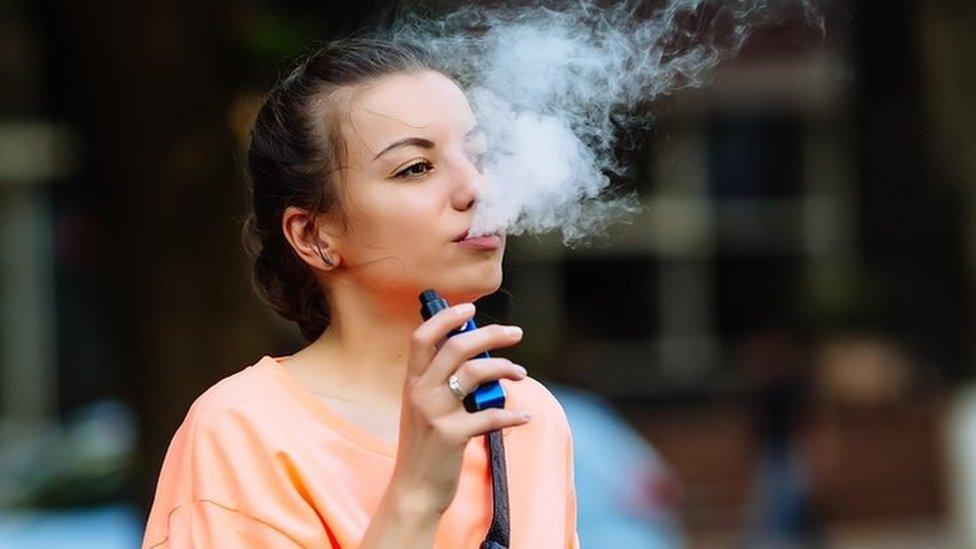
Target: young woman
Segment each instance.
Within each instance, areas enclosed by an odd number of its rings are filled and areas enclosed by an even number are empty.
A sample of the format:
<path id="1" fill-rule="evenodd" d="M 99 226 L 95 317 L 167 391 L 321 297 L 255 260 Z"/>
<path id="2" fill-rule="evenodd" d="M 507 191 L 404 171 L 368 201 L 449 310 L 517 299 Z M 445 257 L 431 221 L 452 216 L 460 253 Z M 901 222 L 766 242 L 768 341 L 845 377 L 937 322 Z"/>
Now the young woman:
<path id="1" fill-rule="evenodd" d="M 491 477 L 483 434 L 501 428 L 505 445 L 513 548 L 578 547 L 571 433 L 562 409 L 550 392 L 520 367 L 503 358 L 467 360 L 481 352 L 515 345 L 523 335 L 518 327 L 491 325 L 444 340 L 448 333 L 475 315 L 474 301 L 500 288 L 504 235 L 466 239 L 483 180 L 478 161 L 482 152 L 475 117 L 461 88 L 418 46 L 373 39 L 350 39 L 331 43 L 308 58 L 270 92 L 255 121 L 248 156 L 248 174 L 253 187 L 253 211 L 245 228 L 255 244 L 254 279 L 259 292 L 279 314 L 297 323 L 308 345 L 289 356 L 266 357 L 215 384 L 194 402 L 166 453 L 142 547 L 478 548 L 492 517 Z M 506 406 L 469 413 L 448 383 L 453 373 L 463 394 L 490 380 L 499 380 L 507 394 Z M 419 314 L 418 292 L 433 287 L 453 305 L 423 322 Z"/>

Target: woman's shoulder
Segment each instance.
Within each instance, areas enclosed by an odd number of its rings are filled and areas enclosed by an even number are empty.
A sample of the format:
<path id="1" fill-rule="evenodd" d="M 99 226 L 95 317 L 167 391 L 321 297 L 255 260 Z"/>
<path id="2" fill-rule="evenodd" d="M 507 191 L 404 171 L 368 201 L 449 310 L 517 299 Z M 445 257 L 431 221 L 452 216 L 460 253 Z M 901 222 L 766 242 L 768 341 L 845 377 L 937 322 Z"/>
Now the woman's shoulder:
<path id="1" fill-rule="evenodd" d="M 567 417 L 563 408 L 559 401 L 543 382 L 530 376 L 526 377 L 520 380 L 501 379 L 501 383 L 506 392 L 506 408 L 527 410 L 533 415 L 532 423 L 541 427 L 555 429 L 557 433 L 569 433 L 569 425 Z"/>
<path id="2" fill-rule="evenodd" d="M 225 472 L 236 469 L 246 462 L 250 455 L 263 456 L 281 445 L 279 433 L 282 422 L 289 420 L 280 416 L 287 412 L 275 396 L 274 388 L 269 386 L 270 379 L 255 364 L 218 380 L 194 400 L 172 438 L 164 460 L 164 471 L 167 465 L 175 470 L 197 467 L 207 469 L 218 466 Z"/>
<path id="3" fill-rule="evenodd" d="M 263 357 L 259 362 L 218 380 L 194 400 L 169 445 L 161 467 L 146 537 L 148 541 L 163 540 L 173 535 L 174 524 L 181 524 L 177 539 L 195 534 L 199 524 L 217 524 L 216 528 L 232 528 L 239 534 L 260 535 L 256 530 L 282 523 L 274 517 L 281 516 L 282 509 L 301 509 L 301 495 L 284 488 L 279 462 L 274 459 L 291 441 L 281 427 L 293 418 L 283 416 L 290 411 L 280 402 L 273 376 L 262 369 L 268 365 Z M 284 531 L 276 526 L 271 530 Z M 269 529 L 265 535 L 275 534 Z"/>
<path id="4" fill-rule="evenodd" d="M 190 424 L 200 427 L 257 420 L 267 418 L 280 408 L 275 402 L 277 393 L 274 389 L 273 379 L 267 373 L 269 357 L 265 356 L 256 362 L 218 380 L 196 397 L 189 407 L 184 422 L 184 427 Z"/>

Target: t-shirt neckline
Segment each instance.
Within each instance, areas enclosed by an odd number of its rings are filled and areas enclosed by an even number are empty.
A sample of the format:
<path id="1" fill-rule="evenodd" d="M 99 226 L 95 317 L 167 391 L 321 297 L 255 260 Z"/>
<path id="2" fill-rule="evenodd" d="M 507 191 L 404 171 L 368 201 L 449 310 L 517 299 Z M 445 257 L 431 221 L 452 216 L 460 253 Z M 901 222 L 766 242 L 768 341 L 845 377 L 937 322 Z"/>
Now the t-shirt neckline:
<path id="1" fill-rule="evenodd" d="M 369 433 L 355 426 L 338 413 L 331 409 L 303 386 L 300 381 L 287 371 L 282 362 L 288 359 L 290 355 L 275 357 L 264 355 L 256 365 L 265 368 L 308 410 L 321 421 L 334 429 L 351 441 L 376 453 L 395 459 L 398 445 L 385 440 Z"/>

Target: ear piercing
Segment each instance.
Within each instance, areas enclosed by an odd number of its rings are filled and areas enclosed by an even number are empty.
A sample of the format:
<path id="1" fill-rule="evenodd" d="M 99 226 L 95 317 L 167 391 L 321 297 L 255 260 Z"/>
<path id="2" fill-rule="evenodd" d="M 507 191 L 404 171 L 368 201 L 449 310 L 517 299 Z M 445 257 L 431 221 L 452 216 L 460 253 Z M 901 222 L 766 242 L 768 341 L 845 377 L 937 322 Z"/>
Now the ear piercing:
<path id="1" fill-rule="evenodd" d="M 334 266 L 334 262 L 330 259 L 326 257 L 317 243 L 316 242 L 315 246 L 317 250 L 320 257 L 325 264 L 331 267 Z"/>

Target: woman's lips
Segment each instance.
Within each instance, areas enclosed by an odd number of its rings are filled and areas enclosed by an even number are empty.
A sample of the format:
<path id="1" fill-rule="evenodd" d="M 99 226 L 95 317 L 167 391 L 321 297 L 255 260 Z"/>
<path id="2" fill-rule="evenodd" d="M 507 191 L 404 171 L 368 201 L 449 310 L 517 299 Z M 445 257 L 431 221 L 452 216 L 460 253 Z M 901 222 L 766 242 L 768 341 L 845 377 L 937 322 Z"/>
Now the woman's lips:
<path id="1" fill-rule="evenodd" d="M 502 239 L 500 235 L 496 234 L 488 234 L 490 235 L 485 235 L 466 237 L 460 240 L 456 241 L 456 243 L 465 248 L 480 250 L 492 250 L 500 248 L 502 243 Z"/>

